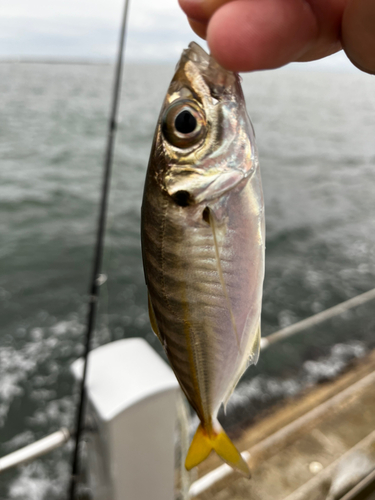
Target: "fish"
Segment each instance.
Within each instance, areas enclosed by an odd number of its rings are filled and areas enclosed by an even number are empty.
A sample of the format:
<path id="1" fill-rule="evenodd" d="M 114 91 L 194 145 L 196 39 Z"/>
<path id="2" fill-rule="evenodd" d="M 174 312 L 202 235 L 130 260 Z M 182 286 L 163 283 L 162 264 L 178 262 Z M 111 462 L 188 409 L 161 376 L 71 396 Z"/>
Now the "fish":
<path id="1" fill-rule="evenodd" d="M 250 477 L 249 467 L 216 418 L 221 405 L 225 405 L 246 368 L 258 361 L 260 346 L 260 320 L 264 271 L 265 245 L 264 203 L 254 129 L 247 113 L 239 75 L 223 68 L 197 44 L 192 42 L 182 54 L 164 100 L 157 124 L 145 181 L 141 213 L 141 234 L 143 265 L 148 293 L 148 307 L 151 326 L 162 345 L 183 392 L 200 419 L 200 424 L 193 438 L 184 465 L 188 471 L 204 461 L 213 450 L 227 463 L 245 476 Z"/>

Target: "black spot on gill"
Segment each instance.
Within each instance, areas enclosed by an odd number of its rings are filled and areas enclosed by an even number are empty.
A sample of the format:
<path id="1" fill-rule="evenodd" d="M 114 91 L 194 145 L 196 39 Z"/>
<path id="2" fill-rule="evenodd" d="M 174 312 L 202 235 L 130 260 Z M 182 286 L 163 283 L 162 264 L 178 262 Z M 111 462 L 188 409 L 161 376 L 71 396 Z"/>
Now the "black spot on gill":
<path id="1" fill-rule="evenodd" d="M 185 207 L 190 205 L 194 202 L 193 201 L 189 192 L 184 190 L 180 190 L 173 194 L 172 197 L 176 204 L 182 207 Z"/>
<path id="2" fill-rule="evenodd" d="M 210 224 L 210 211 L 209 207 L 206 207 L 203 211 L 202 216 L 203 220 L 209 224 Z"/>

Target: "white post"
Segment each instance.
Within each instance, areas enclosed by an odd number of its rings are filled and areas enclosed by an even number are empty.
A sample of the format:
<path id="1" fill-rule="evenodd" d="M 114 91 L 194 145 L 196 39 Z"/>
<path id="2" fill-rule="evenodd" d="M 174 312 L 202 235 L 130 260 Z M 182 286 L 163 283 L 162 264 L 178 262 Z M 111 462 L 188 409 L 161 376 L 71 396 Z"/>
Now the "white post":
<path id="1" fill-rule="evenodd" d="M 178 392 L 178 384 L 172 371 L 167 365 L 145 341 L 139 338 L 134 338 L 114 342 L 93 350 L 89 356 L 87 387 L 88 404 L 87 421 L 95 429 L 89 435 L 87 447 L 87 469 L 88 481 L 95 500 L 174 500 L 174 436 L 176 425 L 176 399 Z M 78 379 L 82 373 L 82 359 L 73 363 L 72 370 Z"/>

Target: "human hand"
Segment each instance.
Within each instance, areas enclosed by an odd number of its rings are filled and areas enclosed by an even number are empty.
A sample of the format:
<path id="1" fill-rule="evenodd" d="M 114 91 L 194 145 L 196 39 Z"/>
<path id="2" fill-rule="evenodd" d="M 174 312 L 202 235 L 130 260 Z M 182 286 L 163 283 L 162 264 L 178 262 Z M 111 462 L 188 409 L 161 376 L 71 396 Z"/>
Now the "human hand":
<path id="1" fill-rule="evenodd" d="M 311 61 L 335 53 L 343 47 L 351 62 L 364 71 L 375 74 L 375 0 L 179 0 L 180 5 L 188 17 L 192 28 L 201 38 L 206 38 L 212 54 L 218 62 L 228 69 L 235 71 L 247 71 L 276 68 L 293 61 Z"/>

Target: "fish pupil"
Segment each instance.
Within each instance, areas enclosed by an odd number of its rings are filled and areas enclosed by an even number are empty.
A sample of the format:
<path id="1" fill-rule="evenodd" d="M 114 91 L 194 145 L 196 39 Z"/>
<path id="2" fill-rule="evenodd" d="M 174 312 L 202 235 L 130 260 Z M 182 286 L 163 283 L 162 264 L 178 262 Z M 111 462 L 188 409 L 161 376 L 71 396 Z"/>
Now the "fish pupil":
<path id="1" fill-rule="evenodd" d="M 186 110 L 185 110 L 178 114 L 178 115 L 175 120 L 175 127 L 178 132 L 184 134 L 188 134 L 194 131 L 197 125 L 197 121 L 193 114 Z"/>

